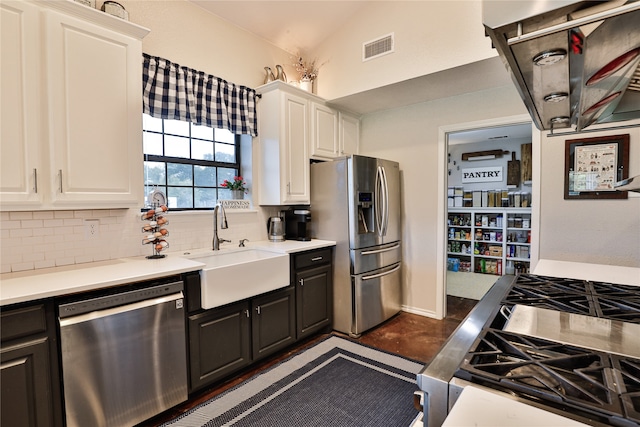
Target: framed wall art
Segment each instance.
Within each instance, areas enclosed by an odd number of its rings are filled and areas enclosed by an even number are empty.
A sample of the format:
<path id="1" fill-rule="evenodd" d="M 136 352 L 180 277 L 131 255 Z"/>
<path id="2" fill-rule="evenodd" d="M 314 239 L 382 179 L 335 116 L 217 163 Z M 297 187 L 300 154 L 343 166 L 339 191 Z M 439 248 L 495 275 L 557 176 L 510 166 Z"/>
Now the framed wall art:
<path id="1" fill-rule="evenodd" d="M 570 140 L 565 141 L 565 166 L 564 199 L 628 199 L 627 191 L 615 191 L 613 184 L 618 181 L 628 178 L 629 156 L 629 134 Z"/>

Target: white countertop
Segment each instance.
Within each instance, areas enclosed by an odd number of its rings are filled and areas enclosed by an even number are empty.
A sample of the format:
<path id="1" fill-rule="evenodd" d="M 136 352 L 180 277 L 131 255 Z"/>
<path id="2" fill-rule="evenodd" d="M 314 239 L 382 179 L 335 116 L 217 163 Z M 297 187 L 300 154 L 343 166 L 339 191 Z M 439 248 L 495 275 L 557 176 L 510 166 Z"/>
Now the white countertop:
<path id="1" fill-rule="evenodd" d="M 535 407 L 513 399 L 509 394 L 488 391 L 472 386 L 466 386 L 463 390 L 441 427 L 540 427 L 544 426 L 565 427 L 587 427 L 588 425 Z"/>
<path id="2" fill-rule="evenodd" d="M 200 270 L 204 264 L 188 258 L 181 253 L 168 253 L 164 259 L 148 259 L 144 256 L 118 259 L 106 261 L 2 274 L 0 276 L 0 305 L 6 305 L 46 298 L 83 292 L 178 274 Z M 308 242 L 296 241 L 272 242 L 266 241 L 245 243 L 247 247 L 282 253 L 292 253 L 336 245 L 333 241 L 313 240 Z M 211 252 L 211 249 L 197 249 L 189 253 Z M 223 247 L 223 251 L 238 250 L 236 246 Z"/>
<path id="3" fill-rule="evenodd" d="M 248 247 L 282 253 L 293 253 L 322 248 L 327 247 L 335 246 L 337 242 L 333 241 L 314 239 L 310 241 L 303 241 L 287 240 L 280 242 L 261 241 L 259 242 L 246 242 L 246 246 Z"/>
<path id="4" fill-rule="evenodd" d="M 540 259 L 534 269 L 533 273 L 537 275 L 546 276 L 603 282 L 628 285 L 636 286 L 640 286 L 640 268 L 587 263 L 562 261 L 547 259 Z"/>

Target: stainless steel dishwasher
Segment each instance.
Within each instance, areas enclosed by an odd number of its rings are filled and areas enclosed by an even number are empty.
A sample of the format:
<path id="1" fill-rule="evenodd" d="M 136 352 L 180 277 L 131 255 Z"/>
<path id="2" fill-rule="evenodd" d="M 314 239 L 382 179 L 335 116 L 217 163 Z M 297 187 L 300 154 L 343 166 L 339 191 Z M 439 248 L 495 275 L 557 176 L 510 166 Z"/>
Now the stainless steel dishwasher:
<path id="1" fill-rule="evenodd" d="M 62 353 L 63 382 L 67 427 L 132 426 L 188 399 L 185 335 L 185 316 L 183 306 L 183 281 L 173 281 L 145 288 L 135 288 L 109 295 L 104 295 L 62 303 L 59 307 L 60 341 Z"/>

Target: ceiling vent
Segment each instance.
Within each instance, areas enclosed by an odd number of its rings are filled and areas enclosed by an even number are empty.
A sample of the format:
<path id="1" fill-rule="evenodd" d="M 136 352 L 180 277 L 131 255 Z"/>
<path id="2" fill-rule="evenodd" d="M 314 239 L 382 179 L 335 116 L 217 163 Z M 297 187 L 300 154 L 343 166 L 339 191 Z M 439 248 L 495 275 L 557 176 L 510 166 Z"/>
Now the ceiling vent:
<path id="1" fill-rule="evenodd" d="M 366 61 L 394 52 L 394 32 L 377 39 L 363 43 L 363 61 Z"/>

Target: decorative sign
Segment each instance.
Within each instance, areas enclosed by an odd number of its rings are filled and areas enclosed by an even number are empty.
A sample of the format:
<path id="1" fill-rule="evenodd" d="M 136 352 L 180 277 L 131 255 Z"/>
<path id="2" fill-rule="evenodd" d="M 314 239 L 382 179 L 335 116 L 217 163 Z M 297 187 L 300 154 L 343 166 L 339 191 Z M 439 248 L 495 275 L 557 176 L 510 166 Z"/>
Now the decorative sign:
<path id="1" fill-rule="evenodd" d="M 470 168 L 466 169 L 462 169 L 462 183 L 496 182 L 503 181 L 503 166 L 491 166 L 493 167 Z"/>
<path id="2" fill-rule="evenodd" d="M 235 199 L 231 200 L 221 200 L 221 202 L 222 206 L 226 209 L 249 209 L 250 207 L 250 202 L 249 200 L 239 199 Z"/>
<path id="3" fill-rule="evenodd" d="M 588 145 L 575 147 L 574 156 L 573 181 L 573 188 L 570 187 L 570 191 L 596 191 L 600 190 L 609 191 L 613 190 L 613 185 L 617 180 L 617 150 L 618 146 L 615 142 L 610 144 Z"/>
<path id="4" fill-rule="evenodd" d="M 627 192 L 615 190 L 614 183 L 628 178 L 629 146 L 629 134 L 572 140 L 565 140 L 565 200 L 572 199 L 627 199 Z"/>

